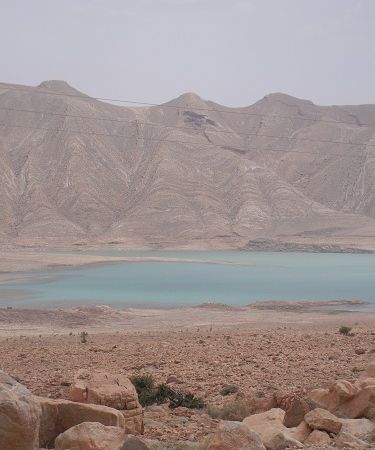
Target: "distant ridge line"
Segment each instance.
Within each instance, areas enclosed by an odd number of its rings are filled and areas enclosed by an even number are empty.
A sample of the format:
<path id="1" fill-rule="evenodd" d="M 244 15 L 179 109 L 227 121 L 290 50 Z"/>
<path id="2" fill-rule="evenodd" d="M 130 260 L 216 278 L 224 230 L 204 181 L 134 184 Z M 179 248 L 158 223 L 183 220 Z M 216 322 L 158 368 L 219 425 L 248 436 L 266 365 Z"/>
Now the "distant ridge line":
<path id="1" fill-rule="evenodd" d="M 105 97 L 95 97 L 84 94 L 81 95 L 65 93 L 53 91 L 42 90 L 32 86 L 23 88 L 18 88 L 11 86 L 4 86 L 6 83 L 0 83 L 0 89 L 2 84 L 4 89 L 25 92 L 30 92 L 31 89 L 33 93 L 48 95 L 62 96 L 67 97 L 80 98 L 84 100 L 94 100 L 106 102 L 111 102 L 149 106 L 178 109 L 183 110 L 189 108 L 189 106 L 170 105 L 166 103 L 162 104 L 132 100 L 107 98 Z M 192 109 L 199 111 L 214 112 L 228 114 L 251 116 L 282 118 L 294 120 L 303 120 L 307 121 L 353 125 L 360 127 L 367 126 L 371 127 L 375 124 L 363 123 L 359 124 L 355 122 L 341 121 L 330 119 L 312 118 L 314 117 L 291 116 L 285 115 L 271 114 L 253 113 L 245 111 L 236 111 L 230 107 L 226 107 L 229 109 L 202 108 L 200 107 L 190 107 Z M 243 109 L 247 107 L 239 107 Z"/>

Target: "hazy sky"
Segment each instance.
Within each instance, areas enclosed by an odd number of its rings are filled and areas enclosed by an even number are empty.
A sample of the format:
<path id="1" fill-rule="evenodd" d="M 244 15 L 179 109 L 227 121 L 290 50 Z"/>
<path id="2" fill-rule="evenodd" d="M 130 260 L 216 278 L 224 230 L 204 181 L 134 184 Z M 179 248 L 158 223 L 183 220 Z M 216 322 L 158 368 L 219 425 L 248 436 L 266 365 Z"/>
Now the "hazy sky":
<path id="1" fill-rule="evenodd" d="M 219 103 L 236 106 L 251 104 L 271 92 L 282 92 L 308 99 L 320 104 L 375 103 L 375 0 L 0 0 L 0 81 L 37 85 L 46 79 L 63 79 L 80 90 L 94 96 L 139 100 L 160 103 L 190 91 Z"/>

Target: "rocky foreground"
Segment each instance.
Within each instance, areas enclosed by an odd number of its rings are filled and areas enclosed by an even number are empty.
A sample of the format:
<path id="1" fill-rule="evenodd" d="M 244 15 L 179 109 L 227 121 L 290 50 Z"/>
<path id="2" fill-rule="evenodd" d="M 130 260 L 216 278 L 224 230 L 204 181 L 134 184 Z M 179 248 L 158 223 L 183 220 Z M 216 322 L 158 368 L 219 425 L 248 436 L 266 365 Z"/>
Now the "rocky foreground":
<path id="1" fill-rule="evenodd" d="M 363 441 L 342 448 L 375 448 L 371 442 L 373 390 L 372 383 L 364 380 L 375 377 L 367 367 L 375 355 L 374 315 L 339 310 L 349 305 L 329 305 L 327 310 L 318 310 L 314 302 L 310 305 L 267 303 L 244 309 L 208 304 L 196 308 L 165 311 L 123 312 L 101 307 L 64 311 L 46 311 L 44 316 L 40 311 L 8 309 L 0 310 L 0 367 L 3 371 L 0 398 L 0 435 L 2 439 L 23 436 L 29 448 L 0 442 L 0 450 L 15 450 L 47 448 L 78 450 L 119 449 L 131 433 L 131 448 L 172 449 L 253 449 L 248 442 L 255 431 L 266 448 L 286 449 L 284 442 L 316 449 L 310 440 L 323 438 L 327 445 L 339 447 L 344 431 Z M 157 399 L 141 408 L 142 394 L 138 398 L 128 378 L 139 377 L 150 375 L 156 384 L 178 392 L 191 393 L 205 404 L 203 408 L 174 405 L 170 408 L 169 401 Z M 333 413 L 342 424 L 340 431 L 315 430 L 306 416 L 312 406 Z M 265 424 L 272 430 L 284 433 L 283 443 L 272 448 L 260 428 Z M 33 420 L 24 422 L 17 408 L 31 408 Z M 346 336 L 338 331 L 342 324 L 353 328 Z M 362 431 L 354 433 L 347 428 L 353 424 L 362 426 Z M 107 444 L 101 444 L 99 436 L 111 435 Z M 34 441 L 30 440 L 29 430 L 39 430 Z M 88 446 L 87 436 L 91 436 L 94 447 Z M 358 404 L 365 408 L 357 412 L 353 408 Z M 70 444 L 83 438 L 84 444 Z M 239 435 L 246 440 L 238 445 Z M 352 401 L 350 409 L 344 399 Z M 61 447 L 62 442 L 69 442 L 69 446 Z M 343 423 L 343 418 L 355 421 Z"/>
<path id="2" fill-rule="evenodd" d="M 24 386 L 1 371 L 0 376 L 0 449 L 5 450 L 37 450 L 41 449 L 70 450 L 160 450 L 165 449 L 228 450 L 341 449 L 375 449 L 375 362 L 371 362 L 356 382 L 337 380 L 327 388 L 314 389 L 302 396 L 287 399 L 269 398 L 256 402 L 250 398 L 237 403 L 239 407 L 247 403 L 263 411 L 250 414 L 242 420 L 219 420 L 215 430 L 200 441 L 182 443 L 178 446 L 144 437 L 144 416 L 134 385 L 123 375 L 82 369 L 77 372 L 70 387 L 70 400 L 51 399 L 34 395 Z M 163 411 L 163 406 L 153 407 Z M 227 385 L 227 391 L 231 393 L 231 388 Z"/>

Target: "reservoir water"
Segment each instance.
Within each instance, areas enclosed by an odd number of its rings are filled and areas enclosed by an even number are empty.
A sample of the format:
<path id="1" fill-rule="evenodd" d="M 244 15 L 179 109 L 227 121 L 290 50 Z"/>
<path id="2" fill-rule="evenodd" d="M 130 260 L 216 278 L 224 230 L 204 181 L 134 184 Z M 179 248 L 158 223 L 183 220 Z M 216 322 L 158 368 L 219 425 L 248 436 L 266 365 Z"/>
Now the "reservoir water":
<path id="1" fill-rule="evenodd" d="M 375 255 L 369 254 L 274 253 L 270 252 L 218 251 L 148 251 L 130 252 L 108 251 L 94 252 L 90 254 L 104 255 L 152 257 L 160 258 L 160 261 L 146 262 L 126 262 L 94 265 L 75 268 L 49 270 L 42 273 L 29 274 L 18 282 L 5 283 L 0 286 L 0 306 L 31 306 L 71 304 L 110 304 L 118 306 L 124 305 L 191 305 L 206 302 L 222 302 L 227 304 L 244 305 L 260 300 L 336 300 L 345 299 L 366 300 L 375 304 Z M 162 258 L 174 258 L 179 261 L 169 262 Z"/>

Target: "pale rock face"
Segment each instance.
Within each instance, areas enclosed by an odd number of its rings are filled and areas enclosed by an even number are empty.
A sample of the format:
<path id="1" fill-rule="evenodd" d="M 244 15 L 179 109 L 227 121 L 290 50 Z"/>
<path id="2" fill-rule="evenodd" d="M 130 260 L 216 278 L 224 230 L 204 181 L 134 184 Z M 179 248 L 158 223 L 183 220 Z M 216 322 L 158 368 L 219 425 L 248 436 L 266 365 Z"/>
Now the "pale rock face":
<path id="1" fill-rule="evenodd" d="M 260 436 L 255 432 L 250 429 L 242 422 L 220 421 L 217 428 L 216 432 L 208 445 L 207 450 L 265 450 L 266 448 L 262 443 Z"/>
<path id="2" fill-rule="evenodd" d="M 143 410 L 138 400 L 138 396 L 135 387 L 126 376 L 119 374 L 113 374 L 97 371 L 89 371 L 82 369 L 76 373 L 71 389 L 70 394 L 71 401 L 82 402 L 82 403 L 104 405 L 122 411 L 125 418 L 125 428 L 128 433 L 132 434 L 143 433 Z"/>
<path id="3" fill-rule="evenodd" d="M 315 389 L 308 394 L 309 399 L 317 403 L 329 411 L 334 413 L 340 417 L 353 418 L 363 417 L 369 409 L 375 407 L 375 378 L 368 377 L 358 380 L 353 384 L 349 382 L 341 380 L 336 382 L 328 389 Z M 371 363 L 366 372 L 371 373 L 372 367 Z"/>
<path id="4" fill-rule="evenodd" d="M 375 433 L 375 423 L 371 420 L 364 418 L 359 419 L 341 419 L 342 424 L 342 428 L 341 432 L 346 432 L 351 434 L 359 438 L 364 438 L 371 433 Z"/>
<path id="5" fill-rule="evenodd" d="M 82 404 L 64 400 L 56 400 L 34 396 L 23 386 L 5 374 L 0 371 L 0 450 L 36 450 L 42 447 L 51 448 L 57 436 L 72 427 L 84 422 L 97 422 L 103 425 L 121 428 L 125 432 L 125 420 L 120 411 L 103 406 Z"/>
<path id="6" fill-rule="evenodd" d="M 338 381 L 334 383 L 330 389 L 330 393 L 331 392 L 337 396 L 340 400 L 346 399 L 350 399 L 357 395 L 360 389 L 359 388 L 348 381 L 344 380 L 338 380 Z"/>
<path id="7" fill-rule="evenodd" d="M 373 450 L 374 448 L 373 444 L 371 444 L 351 434 L 352 433 L 341 431 L 335 440 L 335 447 L 341 450 L 347 450 L 351 449 L 356 450 Z"/>
<path id="8" fill-rule="evenodd" d="M 0 450 L 34 450 L 39 448 L 39 425 L 40 407 L 28 389 L 14 380 L 0 370 Z"/>
<path id="9" fill-rule="evenodd" d="M 243 423 L 258 434 L 260 437 L 267 450 L 277 450 L 289 447 L 303 448 L 303 444 L 295 439 L 291 431 L 286 427 L 283 424 L 285 413 L 286 412 L 279 408 L 274 408 L 261 414 L 255 414 L 244 419 Z"/>
<path id="10" fill-rule="evenodd" d="M 125 429 L 125 420 L 121 412 L 109 407 L 98 405 L 85 404 L 64 400 L 56 400 L 39 397 L 36 398 L 41 408 L 40 427 L 40 446 L 47 446 L 51 444 L 57 436 L 72 427 L 78 425 L 83 422 L 97 422 L 103 425 Z"/>
<path id="11" fill-rule="evenodd" d="M 290 428 L 288 429 L 289 433 L 290 436 L 298 441 L 302 442 L 304 443 L 309 436 L 311 434 L 312 430 L 307 424 L 304 420 L 296 427 Z"/>
<path id="12" fill-rule="evenodd" d="M 316 408 L 305 415 L 305 421 L 311 428 L 325 431 L 337 434 L 341 430 L 342 426 L 341 420 L 328 411 L 320 408 Z"/>
<path id="13" fill-rule="evenodd" d="M 121 450 L 125 441 L 125 430 L 122 428 L 105 426 L 99 423 L 84 422 L 71 428 L 58 436 L 55 441 L 55 450 Z"/>

